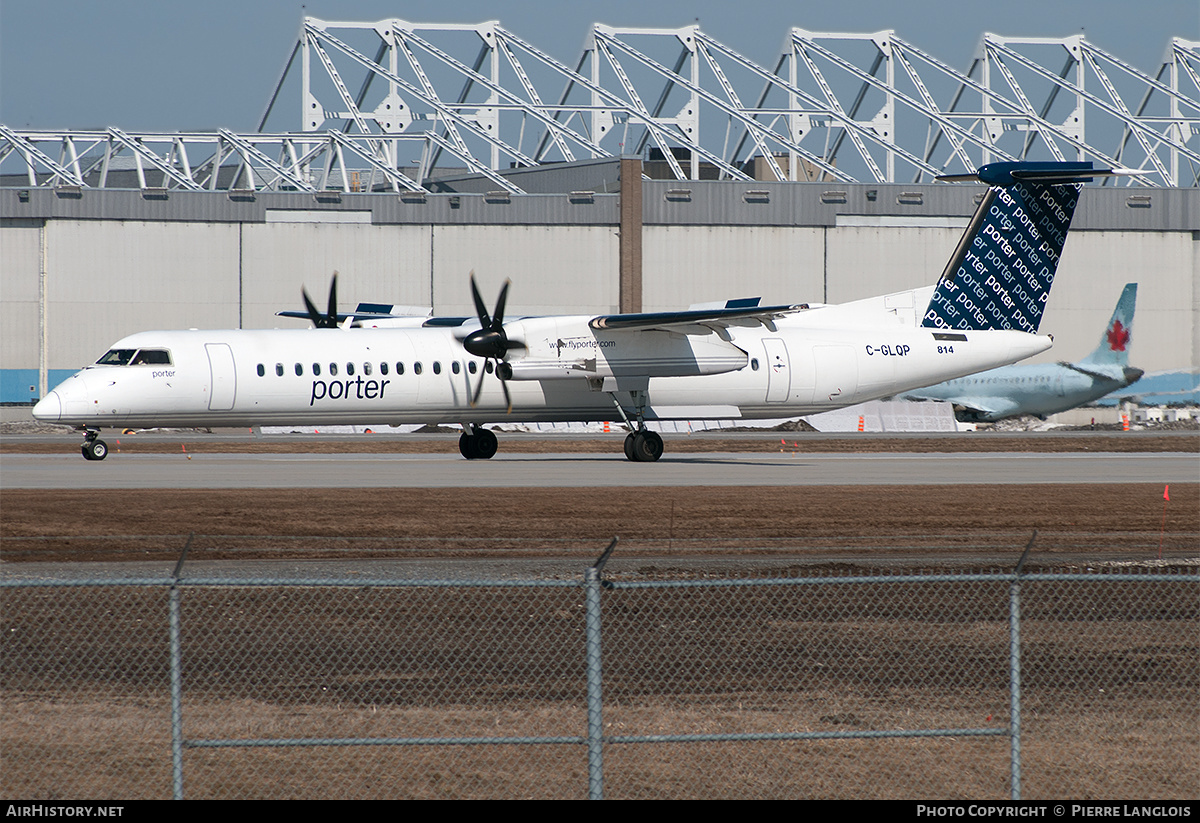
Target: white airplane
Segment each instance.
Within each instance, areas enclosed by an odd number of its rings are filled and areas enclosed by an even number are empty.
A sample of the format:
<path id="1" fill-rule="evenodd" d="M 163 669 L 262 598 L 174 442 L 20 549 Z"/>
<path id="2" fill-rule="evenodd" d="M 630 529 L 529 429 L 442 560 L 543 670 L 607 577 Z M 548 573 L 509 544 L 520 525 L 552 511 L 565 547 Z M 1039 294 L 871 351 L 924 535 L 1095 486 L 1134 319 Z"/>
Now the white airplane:
<path id="1" fill-rule="evenodd" d="M 901 395 L 902 399 L 944 401 L 953 403 L 956 417 L 962 422 L 990 422 L 1021 415 L 1047 416 L 1080 406 L 1128 386 L 1140 379 L 1144 372 L 1128 365 L 1132 323 L 1136 304 L 1137 284 L 1131 283 L 1125 286 L 1097 348 L 1079 362 L 1030 365 L 1012 365 L 949 381 Z"/>
<path id="2" fill-rule="evenodd" d="M 61 383 L 34 407 L 34 418 L 74 425 L 86 433 L 81 453 L 89 460 L 104 460 L 108 448 L 98 437 L 101 427 L 157 427 L 438 423 L 461 423 L 460 451 L 467 459 L 488 459 L 497 451 L 497 438 L 482 424 L 500 422 L 623 421 L 630 429 L 624 445 L 628 460 L 654 462 L 663 454 L 663 442 L 646 421 L 791 417 L 839 408 L 1016 362 L 1050 348 L 1052 339 L 1036 333 L 1081 187 L 1078 183 L 1127 170 L 1096 170 L 1091 163 L 992 163 L 949 180 L 980 180 L 991 185 L 936 285 L 838 305 L 807 304 L 760 307 L 755 299 L 660 313 L 505 318 L 506 282 L 490 315 L 471 277 L 478 318 L 402 317 L 378 310 L 339 315 L 334 282 L 325 316 L 303 295 L 313 329 L 146 331 L 119 340 L 99 360 Z"/>

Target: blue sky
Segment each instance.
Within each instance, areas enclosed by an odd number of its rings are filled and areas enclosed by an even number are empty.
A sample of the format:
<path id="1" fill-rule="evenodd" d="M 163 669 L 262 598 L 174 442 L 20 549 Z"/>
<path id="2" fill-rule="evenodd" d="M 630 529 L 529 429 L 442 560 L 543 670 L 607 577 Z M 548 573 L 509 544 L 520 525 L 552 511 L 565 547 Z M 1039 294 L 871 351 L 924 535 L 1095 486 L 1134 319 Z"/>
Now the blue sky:
<path id="1" fill-rule="evenodd" d="M 440 6 L 389 1 L 283 0 L 108 0 L 0 0 L 0 122 L 15 128 L 53 129 L 116 126 L 129 130 L 168 131 L 224 128 L 252 132 L 294 42 L 302 15 L 359 22 L 398 17 L 421 22 L 476 22 L 497 18 L 510 31 L 566 62 L 574 61 L 592 21 L 618 26 L 675 27 L 696 22 L 711 36 L 763 65 L 772 63 L 790 26 L 817 31 L 867 32 L 888 29 L 957 68 L 964 70 L 984 31 L 1015 37 L 1060 37 L 1083 32 L 1091 42 L 1149 73 L 1157 70 L 1171 35 L 1200 41 L 1200 0 L 1066 0 L 1008 0 L 984 3 L 973 0 L 837 0 L 821 3 L 697 0 L 577 2 L 488 2 L 460 0 Z"/>

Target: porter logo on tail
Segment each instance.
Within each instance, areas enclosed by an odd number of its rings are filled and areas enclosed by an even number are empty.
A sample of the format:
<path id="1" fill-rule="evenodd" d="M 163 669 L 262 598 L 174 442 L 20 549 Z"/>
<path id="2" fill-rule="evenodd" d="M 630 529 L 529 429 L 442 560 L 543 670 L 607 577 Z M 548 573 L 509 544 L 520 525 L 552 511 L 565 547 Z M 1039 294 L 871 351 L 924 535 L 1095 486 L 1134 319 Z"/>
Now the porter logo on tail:
<path id="1" fill-rule="evenodd" d="M 985 166 L 969 178 L 992 184 L 936 288 L 922 323 L 925 327 L 959 329 L 1011 329 L 1036 334 L 1079 195 L 1079 182 L 1092 170 L 1091 163 L 998 163 Z"/>

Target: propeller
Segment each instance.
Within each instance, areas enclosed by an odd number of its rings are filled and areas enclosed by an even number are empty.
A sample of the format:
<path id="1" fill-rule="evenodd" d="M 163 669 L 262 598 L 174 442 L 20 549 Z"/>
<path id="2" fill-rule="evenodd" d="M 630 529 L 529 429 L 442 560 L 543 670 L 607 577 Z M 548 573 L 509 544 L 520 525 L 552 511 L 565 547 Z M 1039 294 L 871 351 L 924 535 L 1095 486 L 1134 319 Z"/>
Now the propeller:
<path id="1" fill-rule="evenodd" d="M 336 304 L 337 280 L 338 275 L 335 270 L 332 277 L 329 293 L 327 313 L 322 315 L 312 301 L 306 290 L 302 286 L 302 296 L 309 317 L 315 328 L 339 328 Z"/>
<path id="2" fill-rule="evenodd" d="M 505 381 L 501 374 L 501 364 L 510 348 L 519 347 L 519 343 L 510 342 L 503 325 L 504 310 L 510 281 L 506 280 L 500 291 L 493 314 L 489 316 L 486 305 L 479 292 L 473 270 L 470 275 L 470 288 L 480 323 L 480 328 L 467 336 L 463 341 L 463 347 L 472 355 L 485 359 L 485 367 L 482 371 L 471 400 L 471 406 L 476 405 L 480 396 L 486 374 L 492 370 L 490 361 L 496 360 L 495 370 L 504 392 L 508 413 L 512 411 L 512 401 Z"/>

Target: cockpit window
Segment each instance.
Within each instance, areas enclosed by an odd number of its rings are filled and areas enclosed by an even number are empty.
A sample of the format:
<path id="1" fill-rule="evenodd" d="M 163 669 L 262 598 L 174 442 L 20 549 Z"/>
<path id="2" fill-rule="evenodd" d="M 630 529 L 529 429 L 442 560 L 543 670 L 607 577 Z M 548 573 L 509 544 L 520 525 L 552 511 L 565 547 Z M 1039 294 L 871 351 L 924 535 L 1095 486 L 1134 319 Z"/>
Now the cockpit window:
<path id="1" fill-rule="evenodd" d="M 112 365 L 116 366 L 137 365 L 171 365 L 171 359 L 168 351 L 159 349 L 114 349 L 109 351 L 97 361 L 97 365 Z"/>
<path id="2" fill-rule="evenodd" d="M 169 354 L 166 350 L 150 349 L 140 349 L 130 365 L 170 365 L 171 362 Z"/>
<path id="3" fill-rule="evenodd" d="M 97 362 L 98 365 L 117 365 L 119 366 L 128 365 L 137 351 L 134 349 L 115 349 L 107 351 Z"/>

